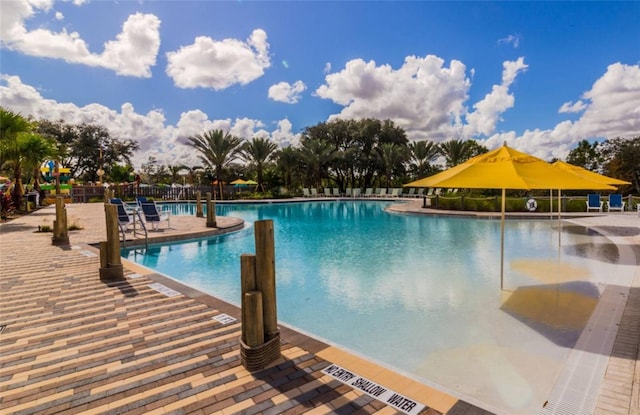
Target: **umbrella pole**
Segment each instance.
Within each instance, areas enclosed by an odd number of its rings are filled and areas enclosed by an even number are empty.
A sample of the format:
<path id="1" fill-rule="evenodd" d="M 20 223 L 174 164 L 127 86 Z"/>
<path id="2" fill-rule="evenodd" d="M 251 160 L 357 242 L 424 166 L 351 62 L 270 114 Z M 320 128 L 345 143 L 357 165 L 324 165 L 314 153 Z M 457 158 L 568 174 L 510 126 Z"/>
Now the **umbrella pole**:
<path id="1" fill-rule="evenodd" d="M 561 245 L 561 234 L 562 230 L 561 215 L 561 191 L 562 190 L 558 189 L 558 237 L 558 243 L 560 247 Z"/>
<path id="2" fill-rule="evenodd" d="M 505 223 L 505 208 L 506 204 L 505 197 L 506 192 L 505 188 L 502 189 L 501 212 L 501 250 L 500 273 L 500 286 L 501 292 L 503 289 L 503 283 L 504 261 L 504 245 Z"/>

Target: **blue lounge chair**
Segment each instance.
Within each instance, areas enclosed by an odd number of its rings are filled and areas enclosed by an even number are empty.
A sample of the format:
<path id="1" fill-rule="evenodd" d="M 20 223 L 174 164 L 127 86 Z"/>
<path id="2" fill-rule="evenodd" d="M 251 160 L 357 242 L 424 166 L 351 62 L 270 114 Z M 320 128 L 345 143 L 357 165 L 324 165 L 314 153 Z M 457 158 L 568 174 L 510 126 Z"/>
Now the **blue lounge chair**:
<path id="1" fill-rule="evenodd" d="M 600 194 L 588 194 L 586 204 L 587 208 L 587 212 L 590 212 L 592 210 L 596 210 L 600 212 L 602 212 L 603 204 L 604 202 L 600 200 Z"/>
<path id="2" fill-rule="evenodd" d="M 159 230 L 159 226 L 161 222 L 166 221 L 167 223 L 167 228 L 170 228 L 170 212 L 166 211 L 162 211 L 158 209 L 157 205 L 153 202 L 141 202 L 140 207 L 142 210 L 146 223 L 151 223 L 153 230 Z"/>
<path id="3" fill-rule="evenodd" d="M 610 212 L 616 210 L 622 212 L 624 211 L 625 201 L 622 200 L 622 195 L 620 194 L 610 194 L 607 203 L 607 210 Z"/>

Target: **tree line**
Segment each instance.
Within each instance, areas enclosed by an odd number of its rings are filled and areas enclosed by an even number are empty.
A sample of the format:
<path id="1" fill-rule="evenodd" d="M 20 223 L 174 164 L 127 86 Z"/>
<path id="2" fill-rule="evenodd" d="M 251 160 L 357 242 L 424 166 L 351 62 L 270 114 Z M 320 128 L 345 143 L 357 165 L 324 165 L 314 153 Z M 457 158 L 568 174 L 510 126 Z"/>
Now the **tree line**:
<path id="1" fill-rule="evenodd" d="M 256 190 L 276 196 L 281 188 L 293 190 L 303 187 L 336 187 L 340 188 L 397 187 L 412 180 L 431 175 L 489 150 L 474 140 L 452 139 L 439 143 L 427 140 L 409 142 L 404 130 L 389 120 L 370 119 L 348 120 L 336 119 L 305 128 L 302 132 L 299 145 L 282 148 L 267 138 L 259 137 L 245 140 L 221 130 L 210 130 L 187 138 L 187 144 L 197 151 L 198 161 L 197 165 L 177 164 L 164 165 L 152 156 L 136 171 L 130 160 L 139 147 L 133 138 L 113 138 L 104 126 L 89 124 L 72 125 L 63 121 L 33 120 L 0 107 L 0 169 L 17 183 L 11 196 L 14 206 L 21 206 L 23 183 L 33 183 L 34 189 L 38 189 L 40 166 L 46 160 L 52 159 L 70 169 L 73 178 L 79 182 L 95 182 L 99 180 L 98 169 L 104 169 L 103 180 L 116 183 L 132 181 L 137 174 L 143 182 L 159 184 L 215 184 L 222 195 L 222 185 L 238 178 L 251 179 L 257 182 Z M 640 193 L 640 136 L 632 139 L 617 138 L 598 143 L 582 142 L 568 154 L 567 162 L 634 183 L 625 190 Z"/>

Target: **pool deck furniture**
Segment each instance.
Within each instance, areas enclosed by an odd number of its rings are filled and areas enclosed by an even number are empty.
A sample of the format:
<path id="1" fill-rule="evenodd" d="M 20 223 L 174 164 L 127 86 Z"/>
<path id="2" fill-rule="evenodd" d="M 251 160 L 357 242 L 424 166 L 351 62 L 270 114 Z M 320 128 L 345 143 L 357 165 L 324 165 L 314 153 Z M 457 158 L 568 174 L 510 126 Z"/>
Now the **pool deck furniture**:
<path id="1" fill-rule="evenodd" d="M 158 207 L 155 202 L 140 202 L 140 209 L 141 209 L 147 224 L 151 224 L 154 230 L 159 230 L 160 225 L 163 221 L 167 223 L 167 228 L 171 228 L 170 223 L 171 213 L 168 211 L 164 211 L 159 208 Z"/>
<path id="2" fill-rule="evenodd" d="M 622 200 L 622 195 L 620 194 L 610 194 L 608 199 L 607 202 L 607 209 L 609 212 L 614 211 L 624 212 L 625 201 Z"/>
<path id="3" fill-rule="evenodd" d="M 587 197 L 586 206 L 587 212 L 594 211 L 602 212 L 604 202 L 601 199 L 600 194 L 588 194 Z"/>
<path id="4" fill-rule="evenodd" d="M 52 246 L 49 234 L 33 232 L 41 222 L 55 219 L 55 209 L 51 206 L 0 225 L 2 324 L 0 364 L 3 413 L 99 413 L 286 413 L 364 413 L 381 415 L 400 413 L 356 388 L 344 384 L 321 372 L 333 363 L 429 406 L 422 415 L 451 414 L 486 415 L 490 412 L 342 350 L 282 326 L 282 358 L 263 372 L 251 374 L 241 367 L 237 342 L 240 331 L 238 308 L 123 259 L 127 280 L 120 283 L 101 283 L 98 276 L 99 256 L 93 244 L 105 238 L 104 210 L 102 204 L 67 204 L 68 215 L 76 219 L 83 229 L 69 232 L 71 245 L 68 249 Z M 596 406 L 596 414 L 623 413 L 632 415 L 637 408 L 640 370 L 638 351 L 640 319 L 640 275 L 638 271 L 623 315 Z M 205 228 L 205 219 L 192 216 L 173 216 L 171 229 L 153 235 L 150 239 L 157 242 L 219 234 L 243 227 L 239 219 L 217 216 L 217 228 Z M 628 212 L 618 215 L 583 216 L 594 226 L 609 230 L 638 225 L 635 213 Z M 419 200 L 401 204 L 404 213 L 426 214 Z M 618 236 L 628 246 L 640 246 L 640 235 L 635 233 Z"/>

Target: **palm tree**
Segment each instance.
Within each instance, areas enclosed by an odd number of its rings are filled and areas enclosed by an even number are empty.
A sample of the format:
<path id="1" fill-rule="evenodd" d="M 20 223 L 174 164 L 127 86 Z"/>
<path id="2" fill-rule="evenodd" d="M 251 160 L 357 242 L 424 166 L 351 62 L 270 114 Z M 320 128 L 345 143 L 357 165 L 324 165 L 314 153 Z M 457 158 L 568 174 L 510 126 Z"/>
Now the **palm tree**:
<path id="1" fill-rule="evenodd" d="M 222 176 L 224 168 L 237 157 L 239 149 L 241 143 L 241 139 L 221 130 L 211 130 L 206 133 L 188 137 L 189 144 L 196 149 L 200 153 L 199 158 L 207 168 L 215 169 L 217 179 L 221 198 L 223 198 L 222 193 Z"/>
<path id="2" fill-rule="evenodd" d="M 302 139 L 300 153 L 299 152 L 304 167 L 310 178 L 312 185 L 317 188 L 321 187 L 322 179 L 326 176 L 328 167 L 334 158 L 336 150 L 334 146 L 324 140 L 315 138 Z"/>
<path id="3" fill-rule="evenodd" d="M 179 173 L 182 171 L 187 169 L 187 167 L 183 165 L 167 165 L 167 167 L 169 174 L 170 174 L 172 183 L 178 183 L 180 175 Z"/>
<path id="4" fill-rule="evenodd" d="M 293 176 L 299 166 L 299 161 L 300 157 L 297 149 L 291 147 L 287 147 L 280 150 L 277 154 L 277 162 L 278 168 L 281 172 L 283 176 L 283 181 L 285 185 L 290 188 L 292 185 L 293 180 Z"/>
<path id="5" fill-rule="evenodd" d="M 386 182 L 385 187 L 391 187 L 391 180 L 394 170 L 403 165 L 406 160 L 406 147 L 400 145 L 395 143 L 391 143 L 387 142 L 382 144 L 378 147 L 378 151 L 382 167 L 382 172 L 386 178 Z"/>
<path id="6" fill-rule="evenodd" d="M 455 166 L 469 159 L 473 154 L 474 147 L 471 141 L 466 141 L 459 139 L 452 139 L 441 143 L 438 147 L 441 155 L 445 157 L 447 167 L 450 168 Z"/>
<path id="7" fill-rule="evenodd" d="M 195 184 L 195 180 L 199 172 L 203 170 L 202 166 L 196 165 L 198 166 L 184 166 L 184 167 L 187 172 L 188 180 L 189 180 L 189 184 L 193 185 Z"/>
<path id="8" fill-rule="evenodd" d="M 258 185 L 264 193 L 263 180 L 263 173 L 265 165 L 268 162 L 275 156 L 278 145 L 268 139 L 258 137 L 254 137 L 252 140 L 244 143 L 241 150 L 241 155 L 243 159 L 251 164 L 256 168 Z"/>
<path id="9" fill-rule="evenodd" d="M 32 132 L 33 126 L 28 120 L 19 114 L 0 107 L 0 166 L 5 167 L 10 167 L 13 173 L 14 185 L 12 196 L 12 201 L 15 208 L 20 208 L 24 192 L 22 184 L 22 177 L 23 169 L 32 169 L 35 165 L 39 166 L 47 157 L 54 155 L 55 147 L 51 143 L 44 139 L 39 135 Z"/>
<path id="10" fill-rule="evenodd" d="M 410 159 L 410 166 L 414 173 L 416 178 L 422 177 L 427 175 L 431 169 L 431 162 L 440 154 L 437 146 L 434 142 L 425 140 L 409 143 Z"/>

